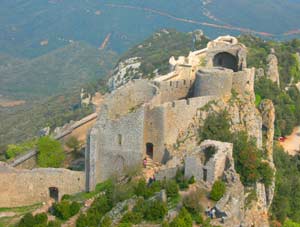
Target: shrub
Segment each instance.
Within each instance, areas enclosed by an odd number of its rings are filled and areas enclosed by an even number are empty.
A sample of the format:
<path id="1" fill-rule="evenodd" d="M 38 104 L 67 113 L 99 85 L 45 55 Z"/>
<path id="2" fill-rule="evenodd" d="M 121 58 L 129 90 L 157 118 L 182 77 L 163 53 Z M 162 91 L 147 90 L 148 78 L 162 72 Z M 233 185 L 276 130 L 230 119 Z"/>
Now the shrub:
<path id="1" fill-rule="evenodd" d="M 167 208 L 165 204 L 159 201 L 150 201 L 146 203 L 146 205 L 144 213 L 144 218 L 145 220 L 154 221 L 159 221 L 163 220 L 164 217 L 167 212 Z"/>
<path id="2" fill-rule="evenodd" d="M 40 138 L 37 144 L 38 153 L 37 156 L 37 161 L 39 166 L 42 167 L 52 167 L 56 168 L 60 167 L 65 158 L 65 154 L 60 143 L 60 142 L 57 141 L 49 137 L 43 137 L 41 138 Z"/>
<path id="3" fill-rule="evenodd" d="M 191 227 L 193 226 L 193 222 L 192 217 L 189 213 L 185 208 L 182 208 L 180 212 L 176 218 L 170 223 L 170 227 Z"/>
<path id="4" fill-rule="evenodd" d="M 61 223 L 58 221 L 51 221 L 49 222 L 47 227 L 61 227 Z"/>
<path id="5" fill-rule="evenodd" d="M 38 214 L 34 216 L 30 213 L 28 213 L 21 219 L 18 225 L 18 227 L 31 227 L 36 226 L 36 227 L 40 226 L 42 227 L 47 226 L 48 217 L 47 217 L 46 213 L 44 213 Z"/>
<path id="6" fill-rule="evenodd" d="M 223 196 L 226 190 L 226 186 L 225 183 L 219 180 L 217 181 L 216 181 L 213 185 L 212 189 L 210 193 L 210 198 L 215 201 L 219 201 Z"/>
<path id="7" fill-rule="evenodd" d="M 218 113 L 213 113 L 208 116 L 205 121 L 203 126 L 199 131 L 199 137 L 200 141 L 205 141 L 203 140 L 210 139 L 224 142 L 228 142 L 232 140 L 232 135 L 230 131 L 230 126 L 228 114 L 225 110 L 223 112 L 216 114 Z"/>
<path id="8" fill-rule="evenodd" d="M 130 223 L 121 223 L 117 226 L 120 227 L 132 227 L 132 224 Z"/>
<path id="9" fill-rule="evenodd" d="M 28 140 L 30 141 L 26 141 L 20 144 L 9 144 L 5 153 L 6 158 L 8 159 L 12 159 L 19 155 L 29 151 L 35 148 L 36 144 L 36 140 Z"/>
<path id="10" fill-rule="evenodd" d="M 34 218 L 36 223 L 38 224 L 42 224 L 46 225 L 48 220 L 47 214 L 45 213 L 41 213 L 36 215 L 35 216 Z"/>
<path id="11" fill-rule="evenodd" d="M 102 221 L 101 223 L 101 227 L 110 227 L 112 225 L 112 221 L 110 217 L 109 216 L 105 216 Z"/>
<path id="12" fill-rule="evenodd" d="M 82 214 L 80 214 L 76 222 L 76 227 L 84 227 L 88 226 L 88 221 L 86 215 Z"/>
<path id="13" fill-rule="evenodd" d="M 189 184 L 194 184 L 195 183 L 195 179 L 193 175 L 188 181 Z"/>
<path id="14" fill-rule="evenodd" d="M 56 203 L 53 205 L 54 215 L 59 218 L 63 220 L 67 220 L 71 217 L 78 213 L 80 209 L 80 205 L 76 202 L 74 202 L 70 203 L 69 201 L 65 200 L 64 200 L 59 203 Z"/>
<path id="15" fill-rule="evenodd" d="M 186 179 L 185 179 L 183 170 L 179 169 L 178 168 L 176 174 L 175 178 L 178 185 L 181 190 L 187 189 L 189 186 L 188 180 Z"/>
<path id="16" fill-rule="evenodd" d="M 143 216 L 142 213 L 136 212 L 127 212 L 122 218 L 120 222 L 122 223 L 126 223 L 139 224 L 142 220 Z"/>
<path id="17" fill-rule="evenodd" d="M 71 195 L 66 194 L 64 195 L 63 195 L 61 199 L 62 201 L 65 200 L 70 200 L 71 199 Z"/>
<path id="18" fill-rule="evenodd" d="M 166 192 L 167 196 L 172 198 L 173 197 L 177 197 L 179 195 L 179 191 L 178 186 L 176 182 L 177 181 L 171 180 L 169 181 L 167 181 L 166 184 Z"/>
<path id="19" fill-rule="evenodd" d="M 273 175 L 274 170 L 272 169 L 268 163 L 261 163 L 259 167 L 259 171 L 261 178 L 262 183 L 264 183 L 266 187 L 270 186 L 273 180 L 274 173 Z"/>
<path id="20" fill-rule="evenodd" d="M 183 206 L 192 214 L 198 214 L 203 211 L 203 209 L 200 203 L 200 199 L 202 195 L 201 196 L 201 191 L 197 190 L 197 191 L 190 192 L 188 195 L 183 198 Z"/>
<path id="21" fill-rule="evenodd" d="M 71 216 L 73 216 L 77 214 L 80 210 L 80 204 L 76 202 L 72 202 L 70 206 L 70 212 Z"/>
<path id="22" fill-rule="evenodd" d="M 27 213 L 20 221 L 18 227 L 30 227 L 35 225 L 36 223 L 34 218 L 32 214 L 31 213 Z"/>
<path id="23" fill-rule="evenodd" d="M 286 220 L 284 223 L 283 227 L 300 227 L 300 224 L 298 223 L 296 223 L 290 220 Z"/>

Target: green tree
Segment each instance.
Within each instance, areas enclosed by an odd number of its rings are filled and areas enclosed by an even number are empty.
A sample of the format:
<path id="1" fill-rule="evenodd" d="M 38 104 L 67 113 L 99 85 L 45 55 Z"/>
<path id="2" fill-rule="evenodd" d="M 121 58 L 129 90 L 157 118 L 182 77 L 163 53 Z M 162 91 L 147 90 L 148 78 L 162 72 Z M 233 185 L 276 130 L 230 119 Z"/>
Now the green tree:
<path id="1" fill-rule="evenodd" d="M 61 166 L 65 158 L 65 154 L 60 143 L 57 141 L 49 137 L 43 137 L 41 138 L 40 138 L 37 144 L 38 153 L 37 158 L 38 165 L 41 167 L 52 167 L 57 168 Z"/>
<path id="2" fill-rule="evenodd" d="M 200 141 L 202 141 L 208 139 L 220 141 L 224 142 L 228 142 L 232 140 L 232 135 L 230 131 L 230 126 L 228 114 L 226 111 L 223 111 L 219 113 L 213 113 L 209 115 L 205 121 L 203 126 L 199 131 L 199 135 Z"/>
<path id="3" fill-rule="evenodd" d="M 79 152 L 80 148 L 80 143 L 78 139 L 76 137 L 72 136 L 67 140 L 66 145 L 69 148 L 76 154 Z"/>
<path id="4" fill-rule="evenodd" d="M 219 180 L 217 181 L 213 184 L 212 189 L 210 193 L 210 198 L 215 201 L 219 201 L 223 196 L 226 190 L 226 186 L 224 182 Z"/>
<path id="5" fill-rule="evenodd" d="M 300 223 L 297 223 L 290 220 L 286 220 L 284 223 L 283 227 L 300 227 Z"/>

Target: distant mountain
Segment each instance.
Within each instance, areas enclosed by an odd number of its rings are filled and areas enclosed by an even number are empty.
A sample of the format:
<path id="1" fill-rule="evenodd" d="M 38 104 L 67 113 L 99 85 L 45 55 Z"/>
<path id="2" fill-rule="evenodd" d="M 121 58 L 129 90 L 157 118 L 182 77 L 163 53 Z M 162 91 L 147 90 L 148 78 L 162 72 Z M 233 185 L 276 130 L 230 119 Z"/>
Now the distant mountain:
<path id="1" fill-rule="evenodd" d="M 21 60 L 6 56 L 0 55 L 0 94 L 4 96 L 27 100 L 30 99 L 39 99 L 58 94 L 78 87 L 91 81 L 94 81 L 107 76 L 117 60 L 117 55 L 111 51 L 101 50 L 84 43 L 75 42 L 66 46 L 53 51 L 41 56 L 31 59 Z"/>

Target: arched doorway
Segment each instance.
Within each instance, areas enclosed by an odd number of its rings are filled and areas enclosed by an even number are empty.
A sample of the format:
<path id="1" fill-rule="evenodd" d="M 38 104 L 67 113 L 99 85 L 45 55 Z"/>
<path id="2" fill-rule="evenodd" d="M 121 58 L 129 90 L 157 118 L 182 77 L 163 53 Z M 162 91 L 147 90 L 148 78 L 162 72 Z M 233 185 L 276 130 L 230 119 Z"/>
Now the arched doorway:
<path id="1" fill-rule="evenodd" d="M 233 56 L 233 55 L 226 52 L 222 52 L 215 55 L 213 61 L 213 66 L 216 67 L 222 67 L 226 68 L 231 69 L 235 72 L 239 71 L 238 70 L 238 61 L 237 57 Z"/>
<path id="2" fill-rule="evenodd" d="M 50 187 L 49 190 L 49 194 L 50 198 L 54 199 L 57 203 L 59 199 L 59 191 L 57 187 Z"/>
<path id="3" fill-rule="evenodd" d="M 146 143 L 146 152 L 147 156 L 149 156 L 152 160 L 154 155 L 154 153 L 153 155 L 154 151 L 154 145 L 151 143 Z"/>

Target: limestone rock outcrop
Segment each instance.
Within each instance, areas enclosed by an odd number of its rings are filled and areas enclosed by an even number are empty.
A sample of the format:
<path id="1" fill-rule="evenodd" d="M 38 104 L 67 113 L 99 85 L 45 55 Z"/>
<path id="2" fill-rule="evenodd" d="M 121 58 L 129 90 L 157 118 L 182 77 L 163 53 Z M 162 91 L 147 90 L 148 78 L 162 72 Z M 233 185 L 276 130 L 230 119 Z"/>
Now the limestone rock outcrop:
<path id="1" fill-rule="evenodd" d="M 267 78 L 276 83 L 277 83 L 278 87 L 280 86 L 280 81 L 278 65 L 278 60 L 275 54 L 275 52 L 276 51 L 272 50 L 271 54 L 268 56 L 267 61 L 268 62 L 266 76 L 267 74 Z"/>

